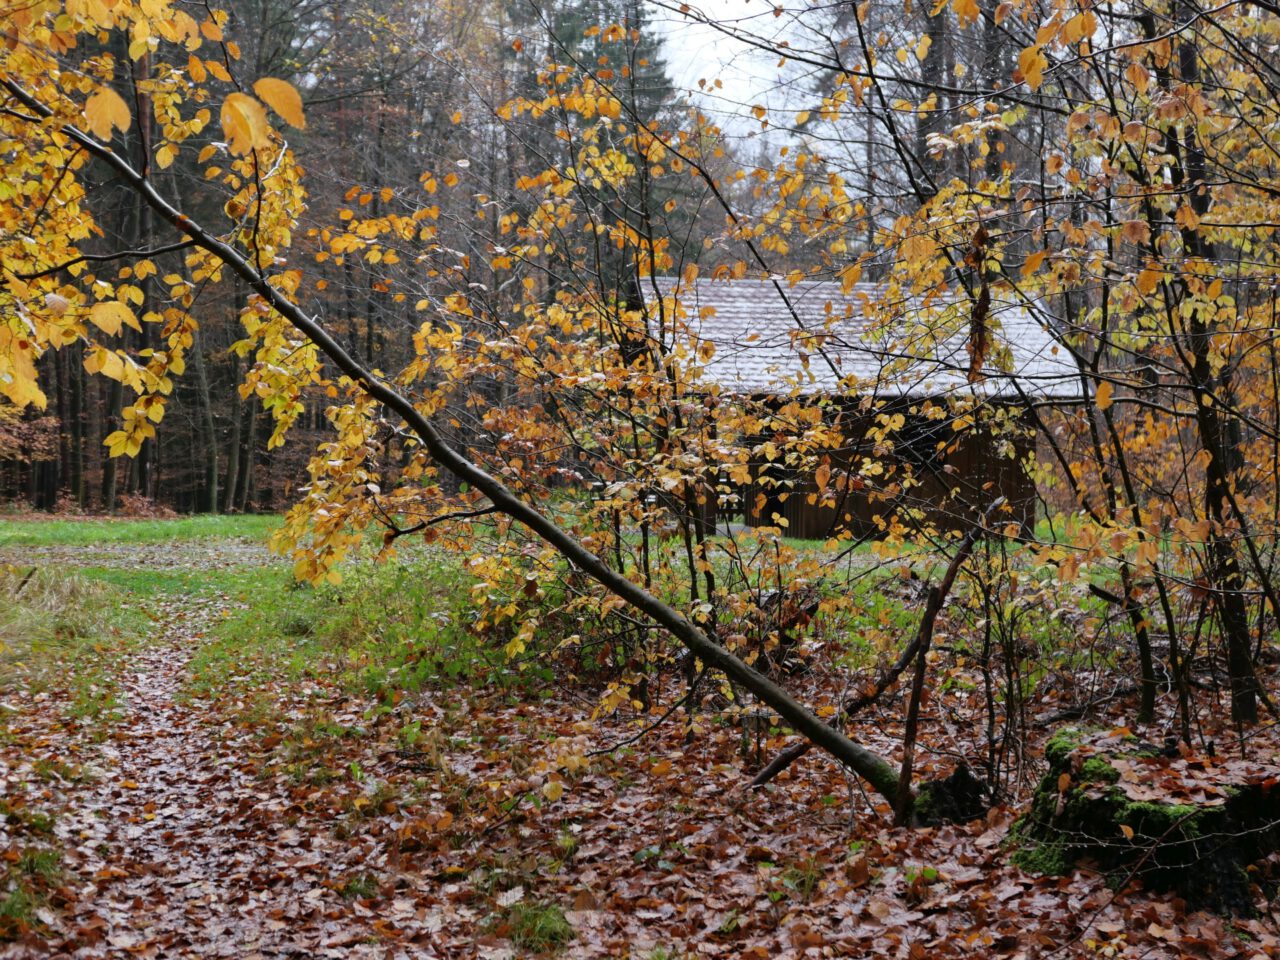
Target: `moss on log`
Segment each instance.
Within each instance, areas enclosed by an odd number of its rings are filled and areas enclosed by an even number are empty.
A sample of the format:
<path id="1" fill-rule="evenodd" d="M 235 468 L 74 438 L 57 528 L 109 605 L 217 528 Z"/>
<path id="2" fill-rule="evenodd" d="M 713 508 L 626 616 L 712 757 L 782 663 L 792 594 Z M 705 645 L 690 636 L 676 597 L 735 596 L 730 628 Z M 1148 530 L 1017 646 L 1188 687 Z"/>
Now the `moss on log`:
<path id="1" fill-rule="evenodd" d="M 1011 834 L 1014 861 L 1029 871 L 1062 875 L 1078 865 L 1091 865 L 1109 874 L 1117 884 L 1139 879 L 1150 890 L 1177 892 L 1192 906 L 1240 914 L 1253 913 L 1256 896 L 1254 865 L 1280 847 L 1280 764 L 1197 756 L 1182 746 L 1161 751 L 1124 731 L 1094 732 L 1066 729 L 1056 734 L 1045 747 L 1050 769 L 1038 786 L 1029 812 L 1015 824 Z"/>

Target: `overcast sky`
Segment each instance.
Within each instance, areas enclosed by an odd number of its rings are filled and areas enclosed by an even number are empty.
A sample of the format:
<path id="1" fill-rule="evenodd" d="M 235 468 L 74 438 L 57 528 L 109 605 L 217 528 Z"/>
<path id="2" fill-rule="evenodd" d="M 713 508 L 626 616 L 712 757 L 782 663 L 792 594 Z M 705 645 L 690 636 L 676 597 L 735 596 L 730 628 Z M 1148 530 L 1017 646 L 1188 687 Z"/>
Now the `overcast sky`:
<path id="1" fill-rule="evenodd" d="M 778 58 L 761 52 L 687 16 L 649 4 L 650 23 L 664 38 L 668 72 L 678 88 L 690 93 L 702 108 L 726 129 L 740 136 L 759 134 L 760 123 L 749 116 L 751 107 L 759 103 L 770 109 L 802 109 L 794 94 L 786 95 L 786 80 L 796 75 L 778 64 Z M 768 36 L 781 36 L 787 19 L 773 17 L 774 4 L 761 0 L 696 0 L 688 5 L 720 22 L 738 24 L 753 33 Z M 724 86 L 717 91 L 712 85 L 717 78 Z M 706 80 L 705 88 L 699 85 L 699 80 Z"/>

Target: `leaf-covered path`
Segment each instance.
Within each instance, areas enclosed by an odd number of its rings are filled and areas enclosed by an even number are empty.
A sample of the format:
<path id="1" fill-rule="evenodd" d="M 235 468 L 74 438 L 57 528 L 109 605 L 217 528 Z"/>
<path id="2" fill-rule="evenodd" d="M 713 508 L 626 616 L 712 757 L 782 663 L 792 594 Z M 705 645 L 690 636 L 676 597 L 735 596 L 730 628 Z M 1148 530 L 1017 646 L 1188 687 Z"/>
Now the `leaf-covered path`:
<path id="1" fill-rule="evenodd" d="M 64 921 L 70 945 L 90 942 L 71 951 L 76 957 L 123 949 L 136 956 L 324 956 L 326 943 L 345 947 L 362 934 L 360 921 L 335 892 L 320 885 L 316 868 L 343 854 L 327 830 L 303 834 L 288 826 L 287 799 L 262 786 L 249 759 L 256 751 L 253 734 L 214 722 L 204 704 L 182 702 L 188 658 L 213 619 L 225 612 L 226 598 L 182 597 L 164 605 L 156 627 L 157 642 L 138 653 L 121 673 L 123 713 L 115 737 L 101 746 L 92 778 L 70 795 L 69 812 L 57 827 L 69 850 L 68 867 L 84 880 Z M 342 937 L 328 937 L 324 914 L 336 908 L 342 918 Z"/>
<path id="2" fill-rule="evenodd" d="M 56 902 L 38 909 L 38 930 L 0 950 L 4 957 L 236 957 L 385 956 L 375 924 L 388 913 L 363 908 L 326 880 L 361 854 L 360 845 L 335 838 L 330 824 L 308 823 L 288 792 L 260 776 L 261 739 L 250 725 L 230 722 L 226 704 L 192 697 L 188 664 L 215 622 L 228 615 L 237 602 L 222 592 L 181 590 L 143 603 L 152 625 L 149 640 L 114 663 L 96 695 L 112 702 L 93 725 L 67 718 L 56 689 L 5 705 L 24 717 L 10 732 L 26 750 L 5 749 L 0 768 L 8 809 L 37 810 L 49 817 L 62 854 Z M 234 540 L 141 547 L 52 548 L 25 552 L 22 563 L 46 567 L 74 561 L 111 567 L 125 560 L 158 574 L 263 563 L 263 551 Z"/>

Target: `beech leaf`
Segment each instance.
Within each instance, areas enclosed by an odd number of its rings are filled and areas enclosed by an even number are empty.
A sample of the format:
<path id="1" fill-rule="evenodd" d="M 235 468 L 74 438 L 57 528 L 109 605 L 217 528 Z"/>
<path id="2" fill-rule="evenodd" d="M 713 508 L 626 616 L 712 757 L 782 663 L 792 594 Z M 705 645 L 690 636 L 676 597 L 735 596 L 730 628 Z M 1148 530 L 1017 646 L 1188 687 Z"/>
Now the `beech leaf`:
<path id="1" fill-rule="evenodd" d="M 242 155 L 270 145 L 270 130 L 264 106 L 253 97 L 240 93 L 232 93 L 225 99 L 220 112 L 220 121 L 230 149 L 233 154 Z"/>
<path id="2" fill-rule="evenodd" d="M 90 321 L 105 333 L 114 336 L 120 333 L 123 324 L 140 331 L 141 327 L 131 308 L 118 301 L 107 301 L 93 305 L 90 311 Z"/>
<path id="3" fill-rule="evenodd" d="M 1095 402 L 1096 406 L 1099 411 L 1105 411 L 1112 405 L 1114 389 L 1112 385 L 1109 381 L 1104 381 L 1098 384 L 1095 396 Z"/>
<path id="4" fill-rule="evenodd" d="M 302 130 L 306 125 L 301 97 L 294 86 L 286 81 L 269 77 L 260 79 L 254 83 L 254 90 L 258 97 L 270 107 L 291 126 Z"/>
<path id="5" fill-rule="evenodd" d="M 113 129 L 124 131 L 128 130 L 131 124 L 131 114 L 128 106 L 122 97 L 111 88 L 102 85 L 91 95 L 85 105 L 84 112 L 90 132 L 101 141 L 111 139 Z"/>

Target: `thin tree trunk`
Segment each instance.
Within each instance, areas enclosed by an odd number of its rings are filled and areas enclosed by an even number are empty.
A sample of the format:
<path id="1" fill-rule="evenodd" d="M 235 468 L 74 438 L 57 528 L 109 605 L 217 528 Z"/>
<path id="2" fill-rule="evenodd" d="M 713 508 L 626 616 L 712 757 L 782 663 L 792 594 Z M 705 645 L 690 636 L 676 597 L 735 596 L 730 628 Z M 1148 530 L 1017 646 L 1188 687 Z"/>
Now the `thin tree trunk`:
<path id="1" fill-rule="evenodd" d="M 216 427 L 214 420 L 207 373 L 203 352 L 203 339 L 198 330 L 194 335 L 190 351 L 196 379 L 205 465 L 205 487 L 200 508 L 206 512 L 217 513 L 219 508 L 218 484 L 219 470 L 219 460 Z"/>
<path id="2" fill-rule="evenodd" d="M 239 391 L 240 369 L 240 357 L 233 353 L 233 367 L 231 412 L 230 416 L 231 430 L 227 448 L 226 478 L 223 503 L 223 511 L 232 512 L 236 510 L 240 478 L 241 434 L 243 414 L 243 406 Z"/>

